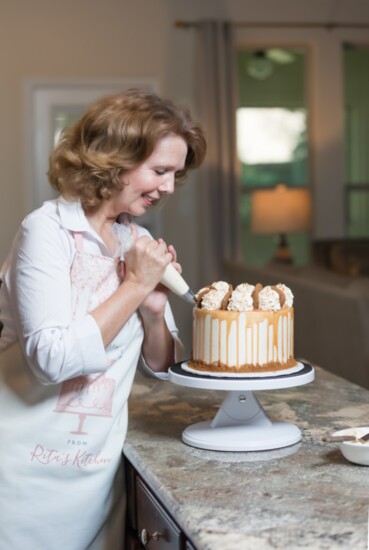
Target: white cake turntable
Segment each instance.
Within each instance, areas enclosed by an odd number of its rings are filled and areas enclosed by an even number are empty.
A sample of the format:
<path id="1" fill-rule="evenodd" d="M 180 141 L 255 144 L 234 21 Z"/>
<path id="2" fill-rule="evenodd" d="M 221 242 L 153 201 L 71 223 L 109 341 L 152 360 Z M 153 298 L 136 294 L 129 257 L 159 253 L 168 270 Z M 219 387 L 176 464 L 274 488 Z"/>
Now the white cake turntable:
<path id="1" fill-rule="evenodd" d="M 272 422 L 268 417 L 253 393 L 257 391 L 289 388 L 307 384 L 314 380 L 315 372 L 312 366 L 306 362 L 300 361 L 301 369 L 290 373 L 267 375 L 263 377 L 214 377 L 201 374 L 195 374 L 183 369 L 180 362 L 169 369 L 169 380 L 178 385 L 192 388 L 228 391 L 214 419 L 208 421 L 198 422 L 186 428 L 182 435 L 183 442 L 191 446 L 202 449 L 221 451 L 258 451 L 276 449 L 293 445 L 301 440 L 301 431 L 297 426 L 284 422 Z"/>

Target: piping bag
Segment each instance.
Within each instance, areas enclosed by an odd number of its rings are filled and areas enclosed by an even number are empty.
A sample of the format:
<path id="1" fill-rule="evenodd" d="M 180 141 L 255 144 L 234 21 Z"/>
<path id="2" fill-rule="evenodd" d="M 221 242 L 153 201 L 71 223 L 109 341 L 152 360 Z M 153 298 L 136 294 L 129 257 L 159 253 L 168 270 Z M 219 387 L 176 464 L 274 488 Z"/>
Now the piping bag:
<path id="1" fill-rule="evenodd" d="M 195 295 L 180 273 L 176 270 L 172 264 L 168 264 L 160 281 L 165 286 L 170 290 L 181 298 L 193 305 L 196 304 Z M 113 227 L 113 231 L 120 243 L 120 247 L 116 254 L 122 261 L 124 258 L 124 254 L 131 248 L 133 241 L 130 226 L 127 224 L 114 223 Z"/>

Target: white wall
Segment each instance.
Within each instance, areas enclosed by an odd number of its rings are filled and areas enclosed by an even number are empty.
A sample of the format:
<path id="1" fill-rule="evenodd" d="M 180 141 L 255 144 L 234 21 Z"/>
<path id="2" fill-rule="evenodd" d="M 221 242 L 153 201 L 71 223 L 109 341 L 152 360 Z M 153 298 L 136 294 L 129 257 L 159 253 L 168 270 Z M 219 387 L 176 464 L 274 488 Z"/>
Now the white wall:
<path id="1" fill-rule="evenodd" d="M 1 74 L 0 97 L 0 263 L 4 258 L 17 227 L 26 213 L 25 130 L 27 115 L 24 98 L 24 87 L 27 79 L 118 78 L 126 76 L 140 77 L 157 77 L 163 94 L 188 105 L 195 115 L 200 116 L 196 103 L 196 82 L 194 76 L 194 53 L 196 38 L 196 29 L 175 29 L 173 22 L 179 19 L 193 21 L 203 18 L 223 18 L 235 21 L 328 21 L 369 21 L 369 2 L 364 0 L 113 0 L 0 0 L 0 68 Z M 173 197 L 163 212 L 163 230 L 165 239 L 176 246 L 187 279 L 195 289 L 203 282 L 196 268 L 198 234 L 196 224 L 196 186 L 201 185 L 201 177 L 195 177 Z M 190 343 L 191 307 L 174 299 L 173 302 L 186 343 Z"/>

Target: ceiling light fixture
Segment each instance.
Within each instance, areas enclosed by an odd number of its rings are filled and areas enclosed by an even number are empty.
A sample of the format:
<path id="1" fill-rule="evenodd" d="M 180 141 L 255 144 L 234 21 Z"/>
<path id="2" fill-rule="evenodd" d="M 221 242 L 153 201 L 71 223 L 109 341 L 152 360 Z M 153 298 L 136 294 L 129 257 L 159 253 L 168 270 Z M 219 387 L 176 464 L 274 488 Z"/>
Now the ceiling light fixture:
<path id="1" fill-rule="evenodd" d="M 254 78 L 259 80 L 263 80 L 269 77 L 273 72 L 273 64 L 271 60 L 267 58 L 265 50 L 256 50 L 253 54 L 247 65 L 247 71 L 250 76 Z"/>

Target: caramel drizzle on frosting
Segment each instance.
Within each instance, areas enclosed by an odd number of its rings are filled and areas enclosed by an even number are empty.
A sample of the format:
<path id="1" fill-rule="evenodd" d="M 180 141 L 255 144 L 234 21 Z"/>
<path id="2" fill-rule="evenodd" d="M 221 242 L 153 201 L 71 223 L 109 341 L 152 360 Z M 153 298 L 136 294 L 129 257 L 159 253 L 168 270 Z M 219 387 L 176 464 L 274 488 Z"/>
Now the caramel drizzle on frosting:
<path id="1" fill-rule="evenodd" d="M 233 291 L 233 287 L 230 283 L 229 286 L 229 290 L 222 300 L 221 308 L 222 310 L 226 310 Z"/>
<path id="2" fill-rule="evenodd" d="M 215 289 L 216 288 L 211 285 L 207 285 L 209 286 L 205 287 L 201 290 L 195 295 L 195 299 L 197 303 L 197 306 L 200 307 L 202 302 L 203 297 L 211 290 Z"/>
<path id="3" fill-rule="evenodd" d="M 274 285 L 274 286 L 271 287 L 274 291 L 278 293 L 279 297 L 279 299 L 281 307 L 283 307 L 286 301 L 286 297 L 284 292 L 281 289 Z"/>
<path id="4" fill-rule="evenodd" d="M 263 286 L 261 283 L 257 283 L 255 286 L 255 288 L 252 294 L 253 304 L 254 309 L 259 309 L 259 294 L 263 288 Z"/>

